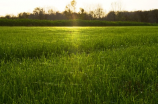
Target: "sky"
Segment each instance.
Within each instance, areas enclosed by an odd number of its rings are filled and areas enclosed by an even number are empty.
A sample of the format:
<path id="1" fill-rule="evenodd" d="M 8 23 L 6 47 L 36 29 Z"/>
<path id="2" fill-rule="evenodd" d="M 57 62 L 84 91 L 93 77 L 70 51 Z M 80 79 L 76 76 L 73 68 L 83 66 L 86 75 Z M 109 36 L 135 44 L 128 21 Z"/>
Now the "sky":
<path id="1" fill-rule="evenodd" d="M 58 11 L 64 11 L 66 5 L 70 3 L 73 0 L 0 0 L 0 16 L 4 16 L 8 14 L 15 15 L 16 15 L 21 12 L 28 12 L 32 13 L 35 7 L 50 8 L 51 8 Z M 158 0 L 76 0 L 77 4 L 76 6 L 76 10 L 78 11 L 80 7 L 84 8 L 88 10 L 93 10 L 95 6 L 99 4 L 104 10 L 107 14 L 112 8 L 110 3 L 117 2 L 121 3 L 121 6 L 123 10 L 131 11 L 140 10 L 147 10 L 158 9 Z"/>

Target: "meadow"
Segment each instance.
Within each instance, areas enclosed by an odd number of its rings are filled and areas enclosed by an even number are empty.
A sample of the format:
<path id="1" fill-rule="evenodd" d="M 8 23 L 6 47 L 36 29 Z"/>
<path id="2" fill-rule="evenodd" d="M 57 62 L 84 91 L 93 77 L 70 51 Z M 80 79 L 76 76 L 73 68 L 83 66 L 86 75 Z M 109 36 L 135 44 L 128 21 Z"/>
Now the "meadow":
<path id="1" fill-rule="evenodd" d="M 9 27 L 1 26 L 0 29 L 0 103 L 3 104 L 72 104 L 131 104 L 156 104 L 158 101 L 158 26 L 130 26 L 126 27 L 122 26 L 116 27 L 110 26 L 112 27 Z"/>

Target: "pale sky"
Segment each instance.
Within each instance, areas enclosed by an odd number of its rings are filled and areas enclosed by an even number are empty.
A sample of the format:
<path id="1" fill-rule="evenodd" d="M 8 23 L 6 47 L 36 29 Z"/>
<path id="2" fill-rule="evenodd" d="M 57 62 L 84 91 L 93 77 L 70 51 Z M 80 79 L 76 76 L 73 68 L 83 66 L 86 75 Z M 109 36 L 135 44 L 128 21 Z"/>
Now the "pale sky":
<path id="1" fill-rule="evenodd" d="M 16 15 L 21 12 L 30 12 L 32 13 L 35 7 L 41 7 L 45 8 L 47 7 L 54 8 L 59 11 L 64 11 L 66 5 L 70 3 L 73 0 L 0 0 L 0 16 L 4 16 L 8 14 L 11 14 Z M 107 13 L 110 9 L 111 11 L 111 3 L 114 2 L 121 2 L 123 10 L 133 11 L 138 10 L 145 10 L 158 9 L 158 0 L 76 0 L 77 3 L 76 8 L 77 6 L 77 10 L 81 7 L 89 10 L 93 10 L 95 5 L 99 4 L 103 7 L 106 12 Z"/>

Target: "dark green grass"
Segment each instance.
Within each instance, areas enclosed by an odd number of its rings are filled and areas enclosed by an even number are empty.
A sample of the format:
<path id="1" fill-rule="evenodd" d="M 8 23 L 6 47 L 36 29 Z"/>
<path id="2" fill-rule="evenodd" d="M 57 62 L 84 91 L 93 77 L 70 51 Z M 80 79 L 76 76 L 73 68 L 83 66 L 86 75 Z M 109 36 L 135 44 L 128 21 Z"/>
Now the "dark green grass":
<path id="1" fill-rule="evenodd" d="M 158 53 L 158 27 L 151 26 L 153 27 L 0 27 L 0 103 L 12 103 L 17 104 L 21 103 L 36 104 L 40 103 L 47 104 L 45 103 L 60 104 L 92 104 L 117 103 L 128 103 L 140 103 L 153 104 L 158 102 Z"/>
<path id="2" fill-rule="evenodd" d="M 139 22 L 123 21 L 109 21 L 93 20 L 57 20 L 53 21 L 47 20 L 43 20 L 27 19 L 0 19 L 0 26 L 157 26 L 158 24 L 148 23 Z"/>

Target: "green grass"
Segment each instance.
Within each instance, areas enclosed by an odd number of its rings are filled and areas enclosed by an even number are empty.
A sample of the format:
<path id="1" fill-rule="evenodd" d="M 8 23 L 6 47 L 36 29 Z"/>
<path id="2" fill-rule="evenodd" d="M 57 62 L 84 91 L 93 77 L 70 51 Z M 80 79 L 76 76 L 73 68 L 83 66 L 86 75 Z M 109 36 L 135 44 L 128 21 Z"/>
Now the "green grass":
<path id="1" fill-rule="evenodd" d="M 128 104 L 132 103 L 139 104 L 156 104 L 158 101 L 158 47 L 158 27 L 154 26 L 147 27 L 147 26 L 142 27 L 136 26 L 138 27 L 0 27 L 0 103 L 9 104 L 86 104 Z"/>

